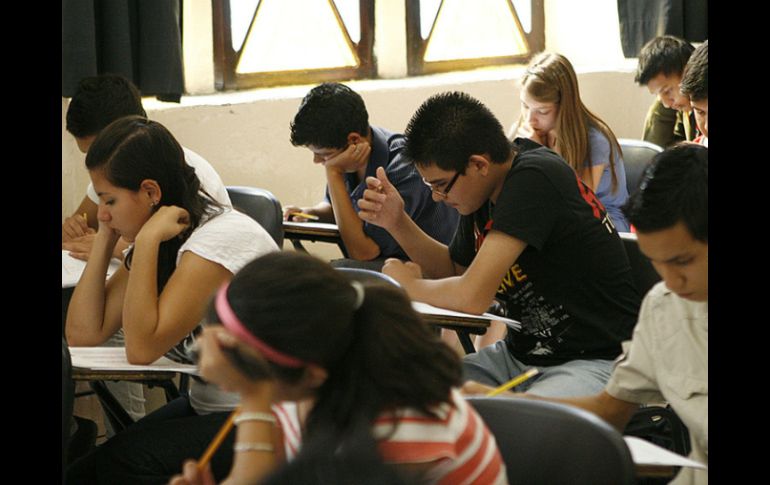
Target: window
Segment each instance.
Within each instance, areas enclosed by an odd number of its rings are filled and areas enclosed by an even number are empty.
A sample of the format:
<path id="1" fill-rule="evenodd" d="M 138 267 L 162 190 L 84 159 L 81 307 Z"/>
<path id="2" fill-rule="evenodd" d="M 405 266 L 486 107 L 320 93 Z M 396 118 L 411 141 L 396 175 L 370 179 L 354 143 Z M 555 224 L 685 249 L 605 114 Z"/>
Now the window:
<path id="1" fill-rule="evenodd" d="M 545 46 L 543 0 L 475 0 L 471 2 L 464 0 L 406 0 L 408 74 L 415 75 L 495 65 L 527 62 L 535 52 L 542 51 Z"/>
<path id="2" fill-rule="evenodd" d="M 355 78 L 372 77 L 376 71 L 372 54 L 374 23 L 374 5 L 372 0 L 214 0 L 213 10 L 214 32 L 215 83 L 218 90 L 264 86 L 315 82 Z"/>

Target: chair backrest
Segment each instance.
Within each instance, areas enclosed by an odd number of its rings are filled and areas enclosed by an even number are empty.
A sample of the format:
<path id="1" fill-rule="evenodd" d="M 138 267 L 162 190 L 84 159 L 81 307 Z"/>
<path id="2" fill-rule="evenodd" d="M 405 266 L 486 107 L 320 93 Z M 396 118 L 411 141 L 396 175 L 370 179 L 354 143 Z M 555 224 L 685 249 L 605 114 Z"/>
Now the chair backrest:
<path id="1" fill-rule="evenodd" d="M 509 483 L 556 484 L 635 484 L 635 468 L 629 451 L 620 433 L 595 415 L 579 408 L 552 402 L 500 397 L 468 397 L 469 401 L 483 419 L 494 436 L 506 465 Z"/>
<path id="2" fill-rule="evenodd" d="M 226 188 L 234 208 L 249 216 L 256 221 L 273 237 L 279 248 L 283 247 L 283 218 L 281 205 L 277 198 L 269 191 L 261 188 L 242 186 L 227 186 Z"/>
<path id="3" fill-rule="evenodd" d="M 623 243 L 626 253 L 628 257 L 636 287 L 642 297 L 658 282 L 662 279 L 655 270 L 652 264 L 641 252 L 638 245 L 637 236 L 635 233 L 630 233 L 620 232 L 619 235 Z"/>
<path id="4" fill-rule="evenodd" d="M 70 353 L 67 342 L 62 337 L 62 458 L 63 470 L 66 465 L 71 427 L 74 397 L 74 383 L 72 379 L 72 369 Z"/>
<path id="5" fill-rule="evenodd" d="M 395 279 L 383 273 L 367 269 L 361 268 L 335 267 L 336 270 L 344 272 L 353 280 L 364 282 L 370 281 L 381 282 L 386 282 L 399 287 L 401 286 Z"/>
<path id="6" fill-rule="evenodd" d="M 645 169 L 655 155 L 663 151 L 662 147 L 646 141 L 621 138 L 618 142 L 622 150 L 626 176 L 626 184 L 629 195 L 633 193 L 640 185 L 643 173 Z"/>

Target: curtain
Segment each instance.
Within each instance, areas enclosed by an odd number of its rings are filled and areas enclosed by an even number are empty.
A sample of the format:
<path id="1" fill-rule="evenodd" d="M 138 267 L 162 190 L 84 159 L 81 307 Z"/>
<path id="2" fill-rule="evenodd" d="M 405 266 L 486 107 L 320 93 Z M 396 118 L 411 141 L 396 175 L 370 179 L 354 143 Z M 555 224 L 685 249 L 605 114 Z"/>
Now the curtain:
<path id="1" fill-rule="evenodd" d="M 106 73 L 120 74 L 131 80 L 139 89 L 143 96 L 157 96 L 160 100 L 178 102 L 184 89 L 181 37 L 181 11 L 180 0 L 62 0 L 62 96 L 71 97 L 81 78 Z"/>
<path id="2" fill-rule="evenodd" d="M 707 6 L 708 0 L 617 0 L 621 42 L 625 58 L 638 57 L 639 52 L 644 44 L 655 37 L 668 34 L 693 42 L 701 42 L 708 38 L 708 11 Z"/>

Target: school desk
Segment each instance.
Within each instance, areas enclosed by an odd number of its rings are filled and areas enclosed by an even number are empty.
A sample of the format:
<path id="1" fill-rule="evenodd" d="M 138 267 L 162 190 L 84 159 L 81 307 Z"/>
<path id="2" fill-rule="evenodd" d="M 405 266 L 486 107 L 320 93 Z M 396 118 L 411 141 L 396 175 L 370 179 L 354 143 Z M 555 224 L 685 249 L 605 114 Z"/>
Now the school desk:
<path id="1" fill-rule="evenodd" d="M 313 222 L 301 222 L 283 221 L 284 238 L 289 239 L 296 250 L 307 252 L 300 241 L 321 242 L 325 242 L 337 244 L 345 255 L 341 241 L 340 233 L 336 224 Z"/>

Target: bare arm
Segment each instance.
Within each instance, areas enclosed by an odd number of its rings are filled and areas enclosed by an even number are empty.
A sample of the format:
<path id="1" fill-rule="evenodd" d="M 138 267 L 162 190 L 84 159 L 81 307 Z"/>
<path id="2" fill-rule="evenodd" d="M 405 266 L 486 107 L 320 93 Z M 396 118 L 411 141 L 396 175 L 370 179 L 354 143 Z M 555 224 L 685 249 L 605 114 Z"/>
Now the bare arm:
<path id="1" fill-rule="evenodd" d="M 363 231 L 363 222 L 358 216 L 352 204 L 344 181 L 345 172 L 339 167 L 353 164 L 348 160 L 357 158 L 362 161 L 368 159 L 371 149 L 369 143 L 360 143 L 356 145 L 350 145 L 343 152 L 324 163 L 331 202 L 335 220 L 339 230 L 341 238 L 350 257 L 359 260 L 371 260 L 380 255 L 380 246 Z"/>
<path id="2" fill-rule="evenodd" d="M 319 217 L 318 222 L 331 223 L 335 223 L 334 215 L 331 204 L 324 200 L 311 207 L 300 207 L 292 205 L 288 205 L 284 207 L 283 218 L 288 221 L 297 222 L 305 222 L 309 220 L 301 217 L 291 217 L 293 213 L 301 212 Z"/>
<path id="3" fill-rule="evenodd" d="M 614 397 L 604 391 L 597 394 L 589 396 L 561 398 L 553 397 L 544 397 L 526 393 L 517 393 L 505 392 L 499 395 L 500 397 L 517 398 L 522 398 L 562 403 L 578 407 L 595 414 L 615 427 L 621 433 L 633 415 L 639 409 L 639 404 L 628 402 Z M 466 395 L 485 395 L 495 388 L 473 381 L 468 381 L 463 385 L 462 392 Z"/>
<path id="4" fill-rule="evenodd" d="M 73 346 L 94 346 L 102 344 L 121 327 L 121 312 L 128 276 L 126 269 L 122 265 L 105 285 L 106 275 L 113 248 L 118 240 L 118 234 L 103 225 L 95 237 L 92 253 L 71 298 L 66 318 L 65 331 L 68 343 Z"/>
<path id="5" fill-rule="evenodd" d="M 402 285 L 412 299 L 431 304 L 443 308 L 470 313 L 481 314 L 489 307 L 500 284 L 504 277 L 526 246 L 525 242 L 499 231 L 492 230 L 487 235 L 478 253 L 469 267 L 462 275 L 434 280 L 421 279 L 415 271 L 397 260 L 388 260 L 383 268 L 383 273 L 390 275 Z"/>
<path id="6" fill-rule="evenodd" d="M 404 209 L 404 202 L 398 191 L 388 180 L 384 170 L 381 166 L 377 171 L 377 177 L 368 177 L 364 198 L 358 201 L 359 209 L 359 217 L 365 221 L 382 227 L 388 231 L 410 258 L 420 266 L 425 275 L 432 278 L 442 278 L 462 274 L 465 268 L 454 263 L 451 259 L 448 247 L 427 235 L 408 215 Z"/>
<path id="7" fill-rule="evenodd" d="M 183 253 L 179 263 L 158 298 L 157 281 L 158 251 L 161 242 L 176 236 L 189 224 L 187 212 L 179 207 L 165 206 L 160 208 L 142 228 L 137 236 L 134 249 L 131 274 L 127 284 L 122 316 L 126 342 L 126 352 L 129 363 L 148 364 L 158 359 L 197 326 L 204 313 L 210 296 L 221 283 L 233 276 L 225 267 L 190 252 Z"/>
<path id="8" fill-rule="evenodd" d="M 585 170 L 583 178 L 586 184 L 590 186 L 593 192 L 596 193 L 601 180 L 601 177 L 606 166 L 606 162 L 601 164 L 597 164 L 590 167 Z"/>

